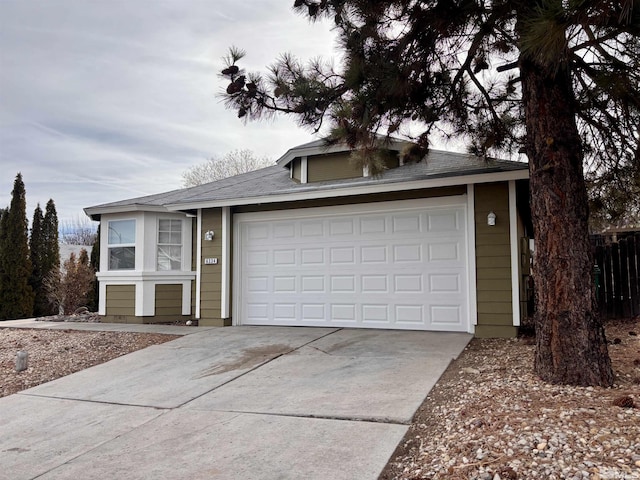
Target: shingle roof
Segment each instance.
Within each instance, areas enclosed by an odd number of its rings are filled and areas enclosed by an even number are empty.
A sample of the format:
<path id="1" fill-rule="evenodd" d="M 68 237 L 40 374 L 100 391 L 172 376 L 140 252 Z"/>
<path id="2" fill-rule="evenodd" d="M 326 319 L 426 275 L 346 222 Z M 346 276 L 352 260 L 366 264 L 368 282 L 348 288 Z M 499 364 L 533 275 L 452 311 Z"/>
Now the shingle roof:
<path id="1" fill-rule="evenodd" d="M 202 185 L 168 192 L 98 205 L 85 209 L 88 214 L 99 213 L 94 211 L 105 209 L 115 209 L 119 207 L 158 208 L 169 205 L 174 209 L 179 208 L 180 204 L 187 205 L 197 203 L 235 201 L 246 199 L 249 205 L 253 198 L 309 192 L 310 196 L 314 193 L 330 190 L 344 190 L 344 195 L 349 195 L 349 190 L 355 187 L 371 185 L 380 185 L 441 178 L 523 170 L 529 167 L 523 162 L 490 159 L 486 160 L 471 155 L 442 151 L 432 150 L 424 161 L 390 169 L 375 177 L 363 177 L 302 184 L 294 181 L 290 178 L 288 169 L 276 165 Z"/>

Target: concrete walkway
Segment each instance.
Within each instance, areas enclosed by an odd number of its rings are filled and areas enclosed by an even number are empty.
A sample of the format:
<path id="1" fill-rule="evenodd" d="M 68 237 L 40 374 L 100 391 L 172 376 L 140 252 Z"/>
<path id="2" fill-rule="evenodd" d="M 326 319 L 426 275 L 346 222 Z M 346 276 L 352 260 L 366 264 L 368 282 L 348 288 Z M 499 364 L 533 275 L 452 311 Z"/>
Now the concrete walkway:
<path id="1" fill-rule="evenodd" d="M 141 333 L 153 333 L 177 335 L 187 335 L 203 331 L 215 329 L 220 327 L 200 327 L 172 325 L 136 324 L 112 323 L 90 322 L 72 322 L 38 321 L 34 319 L 21 319 L 19 320 L 0 321 L 0 329 L 5 328 L 53 329 L 56 330 L 65 330 L 67 329 L 85 331 L 115 331 Z"/>
<path id="2" fill-rule="evenodd" d="M 196 331 L 166 344 L 154 346 L 0 400 L 0 479 L 93 479 L 116 478 L 139 479 L 323 479 L 341 480 L 376 479 L 407 430 L 413 414 L 452 359 L 460 353 L 472 336 L 464 334 L 324 328 L 250 327 L 214 328 L 177 327 Z"/>

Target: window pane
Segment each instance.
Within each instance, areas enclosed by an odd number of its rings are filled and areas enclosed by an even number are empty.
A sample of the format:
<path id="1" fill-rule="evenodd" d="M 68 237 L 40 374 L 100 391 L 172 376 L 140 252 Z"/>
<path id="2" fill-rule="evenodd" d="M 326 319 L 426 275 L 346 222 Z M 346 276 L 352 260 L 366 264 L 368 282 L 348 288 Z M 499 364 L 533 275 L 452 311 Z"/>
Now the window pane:
<path id="1" fill-rule="evenodd" d="M 116 247 L 112 248 L 109 248 L 109 270 L 131 270 L 135 269 L 135 247 Z"/>
<path id="2" fill-rule="evenodd" d="M 160 219 L 158 223 L 158 239 L 157 262 L 157 271 L 177 270 L 181 270 L 182 250 L 182 220 L 166 219 Z"/>
<path id="3" fill-rule="evenodd" d="M 182 250 L 181 246 L 158 246 L 157 268 L 159 271 L 174 270 L 181 270 L 181 260 Z"/>
<path id="4" fill-rule="evenodd" d="M 123 244 L 130 244 L 135 243 L 135 220 L 122 220 L 118 221 L 108 221 L 108 244 L 112 245 Z"/>

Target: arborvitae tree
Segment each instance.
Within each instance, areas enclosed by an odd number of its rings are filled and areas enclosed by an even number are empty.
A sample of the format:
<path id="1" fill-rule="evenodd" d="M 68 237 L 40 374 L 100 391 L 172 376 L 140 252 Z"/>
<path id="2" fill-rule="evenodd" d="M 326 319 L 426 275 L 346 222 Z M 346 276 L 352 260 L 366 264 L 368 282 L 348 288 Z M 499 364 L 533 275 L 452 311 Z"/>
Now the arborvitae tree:
<path id="1" fill-rule="evenodd" d="M 34 316 L 39 316 L 46 315 L 50 309 L 46 294 L 43 285 L 43 276 L 42 265 L 44 254 L 44 242 L 42 228 L 44 220 L 43 211 L 42 213 L 39 203 L 34 211 L 31 228 L 31 233 L 29 241 L 29 249 L 32 268 L 32 273 L 30 283 L 35 295 L 34 304 Z"/>
<path id="2" fill-rule="evenodd" d="M 5 209 L 0 209 L 0 302 L 2 301 L 4 289 L 4 286 L 7 282 L 6 274 L 4 270 L 4 257 L 6 238 L 6 227 L 8 216 L 8 207 Z M 0 304 L 0 320 L 4 320 L 4 314 L 2 304 Z"/>
<path id="3" fill-rule="evenodd" d="M 43 245 L 42 270 L 43 278 L 50 276 L 52 273 L 59 272 L 60 264 L 60 249 L 59 244 L 58 221 L 56 209 L 54 201 L 51 198 L 47 203 L 42 227 Z M 53 314 L 58 313 L 56 309 L 49 308 L 48 314 Z"/>
<path id="4" fill-rule="evenodd" d="M 583 170 L 584 160 L 601 169 L 613 168 L 637 159 L 640 127 L 640 7 L 638 0 L 609 1 L 601 0 L 423 0 L 295 0 L 293 9 L 313 20 L 324 18 L 333 20 L 343 54 L 339 69 L 328 62 L 316 61 L 306 65 L 287 54 L 271 66 L 268 77 L 244 71 L 237 64 L 245 53 L 232 48 L 222 75 L 228 80 L 225 101 L 243 119 L 255 119 L 281 112 L 295 116 L 300 124 L 319 131 L 324 123 L 333 127 L 328 141 L 345 140 L 349 146 L 360 149 L 362 161 L 375 173 L 379 131 L 389 135 L 416 132 L 415 147 L 406 152 L 405 161 L 420 160 L 426 155 L 432 133 L 441 132 L 448 138 L 466 138 L 473 153 L 524 151 L 529 159 L 532 216 L 536 245 L 536 340 L 535 371 L 542 379 L 555 383 L 610 386 L 614 380 L 604 332 L 597 308 L 588 231 L 588 203 Z"/>
<path id="5" fill-rule="evenodd" d="M 99 307 L 99 285 L 95 274 L 99 271 L 100 255 L 100 224 L 98 227 L 92 248 L 90 258 L 90 265 L 94 275 L 92 281 L 91 291 L 88 296 L 87 305 L 90 311 L 97 312 Z"/>
<path id="6" fill-rule="evenodd" d="M 15 179 L 9 211 L 3 220 L 2 235 L 3 239 L 2 258 L 1 257 L 3 275 L 2 288 L 0 292 L 0 319 L 10 319 L 27 318 L 33 315 L 34 293 L 29 281 L 31 276 L 32 268 L 29 256 L 28 237 L 28 224 L 26 214 L 26 196 L 25 187 L 20 172 Z"/>

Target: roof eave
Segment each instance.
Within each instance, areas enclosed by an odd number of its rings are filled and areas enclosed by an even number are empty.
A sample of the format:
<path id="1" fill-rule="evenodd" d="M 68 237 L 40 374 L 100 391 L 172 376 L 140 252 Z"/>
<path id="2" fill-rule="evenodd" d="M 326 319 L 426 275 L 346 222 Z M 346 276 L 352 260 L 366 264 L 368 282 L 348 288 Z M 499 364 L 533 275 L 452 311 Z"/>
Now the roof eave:
<path id="1" fill-rule="evenodd" d="M 472 184 L 486 183 L 500 181 L 519 180 L 529 178 L 529 173 L 527 168 L 515 170 L 486 173 L 479 173 L 468 175 L 443 176 L 435 178 L 424 179 L 409 181 L 389 182 L 356 186 L 319 189 L 251 197 L 239 197 L 219 200 L 197 201 L 181 203 L 169 203 L 164 206 L 170 211 L 178 211 L 196 209 L 284 202 L 289 201 L 308 200 L 370 194 L 422 189 Z"/>
<path id="2" fill-rule="evenodd" d="M 86 215 L 95 220 L 99 219 L 100 216 L 106 214 L 113 214 L 130 212 L 135 211 L 158 212 L 165 212 L 172 211 L 164 206 L 137 204 L 129 204 L 131 205 L 105 206 L 101 206 L 87 207 L 83 209 Z"/>

